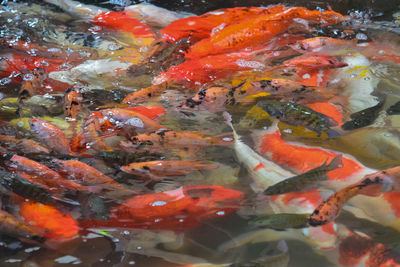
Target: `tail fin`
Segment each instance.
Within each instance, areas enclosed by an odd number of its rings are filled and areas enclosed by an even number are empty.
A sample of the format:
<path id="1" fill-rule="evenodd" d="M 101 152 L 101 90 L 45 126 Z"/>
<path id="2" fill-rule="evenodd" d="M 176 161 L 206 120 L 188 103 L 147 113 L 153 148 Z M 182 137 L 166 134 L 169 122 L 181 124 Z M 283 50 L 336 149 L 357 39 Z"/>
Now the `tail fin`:
<path id="1" fill-rule="evenodd" d="M 343 167 L 342 158 L 342 154 L 339 154 L 335 156 L 327 166 L 327 167 L 330 171 L 335 169 Z"/>

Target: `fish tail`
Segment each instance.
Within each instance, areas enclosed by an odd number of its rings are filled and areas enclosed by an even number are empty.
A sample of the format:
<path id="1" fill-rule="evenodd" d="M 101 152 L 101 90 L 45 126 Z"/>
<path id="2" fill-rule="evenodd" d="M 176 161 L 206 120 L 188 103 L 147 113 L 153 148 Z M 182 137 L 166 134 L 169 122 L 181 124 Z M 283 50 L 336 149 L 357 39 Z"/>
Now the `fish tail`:
<path id="1" fill-rule="evenodd" d="M 343 166 L 342 159 L 342 154 L 339 154 L 335 156 L 327 166 L 328 171 L 329 171 L 339 168 Z"/>

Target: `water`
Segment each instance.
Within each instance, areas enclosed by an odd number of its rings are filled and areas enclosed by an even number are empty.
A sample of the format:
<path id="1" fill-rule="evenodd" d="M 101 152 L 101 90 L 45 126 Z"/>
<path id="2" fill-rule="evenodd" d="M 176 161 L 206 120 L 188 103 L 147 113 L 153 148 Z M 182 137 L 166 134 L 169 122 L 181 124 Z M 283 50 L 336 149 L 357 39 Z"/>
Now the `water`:
<path id="1" fill-rule="evenodd" d="M 94 22 L 92 17 L 107 10 L 90 7 L 89 12 L 65 12 L 62 8 L 42 3 L 3 1 L 0 7 L 1 72 L 0 89 L 0 134 L 23 139 L 35 140 L 56 153 L 49 155 L 34 155 L 23 151 L 21 143 L 0 140 L 6 151 L 2 156 L 1 169 L 23 175 L 16 160 L 10 162 L 9 151 L 43 163 L 68 178 L 80 182 L 89 177 L 60 167 L 55 160 L 74 158 L 95 168 L 124 187 L 96 194 L 52 191 L 52 195 L 71 200 L 55 206 L 62 212 L 53 211 L 44 221 L 50 221 L 66 214 L 74 219 L 55 222 L 62 226 L 60 232 L 65 235 L 75 219 L 79 225 L 79 234 L 67 241 L 31 242 L 3 234 L 0 245 L 0 266 L 201 266 L 208 263 L 218 266 L 340 266 L 363 260 L 368 267 L 391 261 L 398 265 L 398 191 L 376 196 L 359 195 L 351 199 L 333 223 L 320 227 L 253 229 L 248 222 L 255 217 L 284 213 L 311 214 L 320 203 L 334 192 L 359 181 L 364 175 L 400 165 L 398 69 L 400 60 L 398 3 L 394 0 L 383 4 L 372 1 L 286 2 L 292 6 L 306 5 L 310 9 L 324 10 L 330 4 L 333 10 L 351 16 L 352 20 L 323 26 L 298 20 L 263 47 L 248 43 L 245 47 L 218 52 L 216 48 L 194 51 L 196 36 L 171 44 L 159 43 L 158 50 L 153 42 L 171 19 L 188 16 L 187 12 L 199 14 L 221 8 L 240 6 L 236 1 L 203 1 L 201 5 L 193 1 L 149 1 L 153 4 L 175 12 L 141 17 L 151 28 L 142 25 L 125 28 L 124 24 L 137 23 L 120 17 L 107 28 L 101 20 Z M 328 181 L 315 182 L 314 186 L 321 190 L 282 195 L 268 199 L 262 193 L 268 186 L 316 167 L 339 152 L 344 154 L 343 168 L 330 172 Z M 272 98 L 260 90 L 253 91 L 260 79 L 270 93 L 284 101 L 293 101 L 330 116 L 336 123 L 350 122 L 348 131 L 324 121 L 329 126 L 300 122 L 285 114 L 267 116 L 255 103 Z M 194 172 L 182 173 L 177 163 L 159 172 L 147 166 L 127 174 L 119 168 L 135 161 L 195 160 L 207 165 Z M 39 206 L 31 209 L 3 187 L 1 191 L 2 209 L 20 218 L 33 219 L 27 213 L 39 212 Z M 34 132 L 27 120 L 33 117 L 55 124 L 72 144 L 73 152 L 59 152 L 66 148 L 60 136 L 50 138 L 46 131 Z M 133 101 L 134 110 L 151 118 L 120 114 L 116 110 L 100 113 L 104 108 L 128 107 L 120 103 L 128 96 L 145 88 L 159 89 Z M 305 38 L 328 37 L 345 40 L 309 51 L 298 43 Z M 119 10 L 136 1 L 84 1 L 99 7 Z M 120 156 L 103 160 L 95 153 L 109 149 L 135 152 L 127 160 Z M 138 146 L 138 140 L 156 129 L 158 138 Z M 241 138 L 234 140 L 225 110 L 232 116 L 233 127 Z M 216 36 L 230 25 L 219 24 L 211 30 Z M 245 5 L 254 6 L 266 5 L 265 1 L 248 1 Z M 194 138 L 211 141 L 206 145 L 194 145 Z M 82 95 L 64 94 L 71 86 Z M 132 215 L 128 214 L 124 203 L 130 203 Z M 217 186 L 225 186 L 223 195 L 212 195 L 222 189 Z M 292 61 L 309 56 L 303 64 Z M 193 53 L 191 59 L 185 59 L 184 53 Z M 72 201 L 79 202 L 80 206 L 71 206 Z M 158 108 L 148 111 L 141 106 Z"/>

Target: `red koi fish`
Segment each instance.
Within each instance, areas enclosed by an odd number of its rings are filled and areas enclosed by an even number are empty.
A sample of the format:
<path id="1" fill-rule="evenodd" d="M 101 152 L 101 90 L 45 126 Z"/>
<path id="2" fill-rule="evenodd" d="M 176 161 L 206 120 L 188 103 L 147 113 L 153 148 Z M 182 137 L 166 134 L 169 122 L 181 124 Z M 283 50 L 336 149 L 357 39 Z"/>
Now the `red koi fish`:
<path id="1" fill-rule="evenodd" d="M 79 227 L 77 221 L 71 217 L 69 213 L 64 214 L 52 206 L 46 205 L 36 202 L 29 200 L 30 201 L 20 203 L 20 207 L 19 214 L 23 217 L 25 221 L 38 228 L 42 230 L 46 238 L 54 240 L 63 241 L 69 240 L 77 236 L 79 231 Z"/>
<path id="2" fill-rule="evenodd" d="M 154 181 L 158 181 L 161 180 L 167 176 L 184 175 L 195 171 L 202 170 L 210 170 L 218 168 L 220 166 L 217 164 L 210 164 L 196 161 L 192 160 L 184 160 L 180 161 L 156 161 L 142 162 L 132 163 L 126 166 L 122 166 L 121 170 L 127 173 L 143 177 L 149 178 Z"/>
<path id="3" fill-rule="evenodd" d="M 46 146 L 52 150 L 57 153 L 64 154 L 71 154 L 71 150 L 69 142 L 62 131 L 54 125 L 45 121 L 36 118 L 32 118 L 28 121 L 33 132 L 35 133 L 42 143 L 46 144 Z"/>
<path id="4" fill-rule="evenodd" d="M 187 53 L 186 58 L 200 58 L 208 55 L 219 54 L 236 51 L 246 48 L 255 48 L 268 41 L 274 37 L 286 31 L 292 23 L 294 18 L 300 18 L 324 24 L 338 23 L 346 18 L 338 13 L 331 11 L 327 11 L 323 12 L 314 10 L 310 10 L 300 7 L 294 7 L 275 14 L 270 14 L 252 17 L 227 26 L 223 29 L 212 36 L 202 40 L 193 45 Z"/>
<path id="5" fill-rule="evenodd" d="M 137 38 L 154 38 L 154 34 L 149 26 L 143 24 L 138 20 L 129 15 L 129 11 L 119 12 L 114 11 L 105 12 L 101 13 L 95 17 L 91 20 L 93 24 L 114 29 L 119 30 L 123 32 L 131 34 Z"/>
<path id="6" fill-rule="evenodd" d="M 207 38 L 218 31 L 223 29 L 227 25 L 234 23 L 252 16 L 272 14 L 284 11 L 284 6 L 280 5 L 276 5 L 268 8 L 250 7 L 240 7 L 224 9 L 221 9 L 206 13 L 200 16 L 195 16 L 181 19 L 174 21 L 166 27 L 160 31 L 163 38 L 171 42 L 176 42 L 181 39 L 185 38 L 189 38 L 192 44 L 202 39 Z"/>
<path id="7" fill-rule="evenodd" d="M 132 197 L 123 204 L 112 209 L 111 217 L 109 221 L 96 221 L 92 220 L 82 221 L 80 225 L 87 228 L 94 227 L 127 227 L 157 229 L 169 229 L 180 230 L 199 226 L 203 220 L 225 216 L 235 211 L 243 197 L 242 192 L 220 186 L 203 186 L 181 187 L 174 190 L 151 194 L 146 194 Z"/>

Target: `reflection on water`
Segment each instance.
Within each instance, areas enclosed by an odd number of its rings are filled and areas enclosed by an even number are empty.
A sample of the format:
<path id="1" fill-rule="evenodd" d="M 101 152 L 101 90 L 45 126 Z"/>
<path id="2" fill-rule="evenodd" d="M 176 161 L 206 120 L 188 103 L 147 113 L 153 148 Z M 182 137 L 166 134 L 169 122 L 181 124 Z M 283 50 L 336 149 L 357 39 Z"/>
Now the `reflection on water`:
<path id="1" fill-rule="evenodd" d="M 399 122 L 398 65 L 400 61 L 398 7 L 396 1 L 377 3 L 370 1 L 287 1 L 288 6 L 307 6 L 310 10 L 276 5 L 260 8 L 266 1 L 247 1 L 248 8 L 212 10 L 242 6 L 238 1 L 226 1 L 223 5 L 218 1 L 154 1 L 138 5 L 133 1 L 84 2 L 47 0 L 42 2 L 3 1 L 0 6 L 0 127 L 1 231 L 0 254 L 1 266 L 353 266 L 396 266 L 400 264 L 398 253 L 399 210 L 398 206 Z"/>

